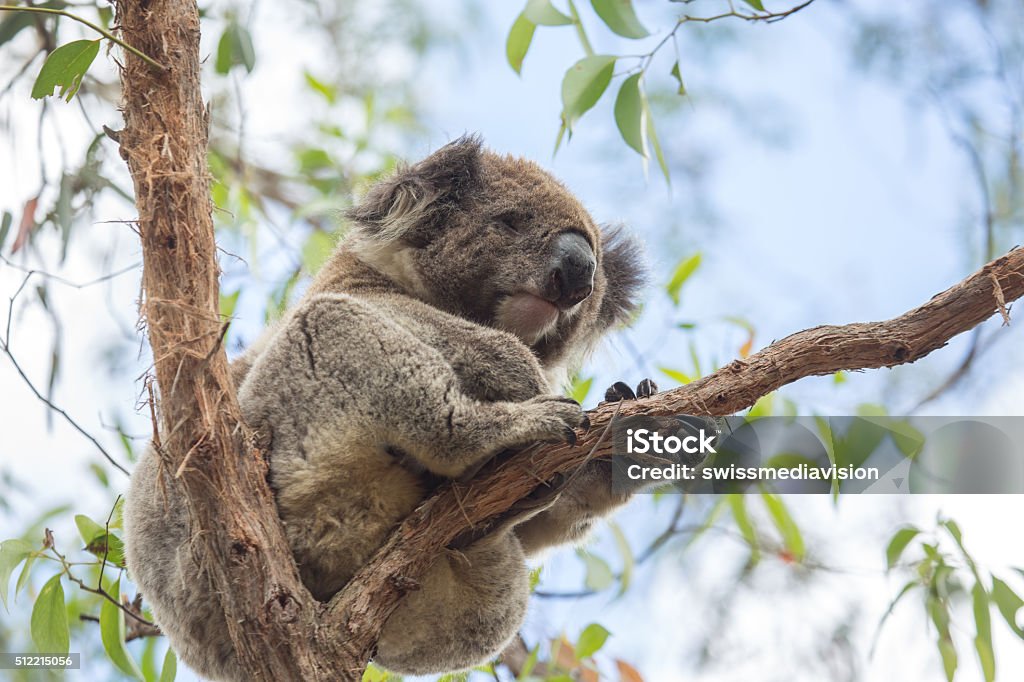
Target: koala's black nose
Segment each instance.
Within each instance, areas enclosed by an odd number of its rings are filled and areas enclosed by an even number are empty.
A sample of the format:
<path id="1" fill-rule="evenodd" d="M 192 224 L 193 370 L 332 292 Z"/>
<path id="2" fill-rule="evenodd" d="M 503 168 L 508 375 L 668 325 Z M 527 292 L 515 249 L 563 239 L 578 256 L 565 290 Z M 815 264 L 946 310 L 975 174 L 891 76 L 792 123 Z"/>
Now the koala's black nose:
<path id="1" fill-rule="evenodd" d="M 589 297 L 593 290 L 593 284 L 596 267 L 596 258 L 589 244 L 583 236 L 575 232 L 568 232 L 560 235 L 554 242 L 554 254 L 553 263 L 545 285 L 545 298 L 565 309 L 579 303 Z"/>

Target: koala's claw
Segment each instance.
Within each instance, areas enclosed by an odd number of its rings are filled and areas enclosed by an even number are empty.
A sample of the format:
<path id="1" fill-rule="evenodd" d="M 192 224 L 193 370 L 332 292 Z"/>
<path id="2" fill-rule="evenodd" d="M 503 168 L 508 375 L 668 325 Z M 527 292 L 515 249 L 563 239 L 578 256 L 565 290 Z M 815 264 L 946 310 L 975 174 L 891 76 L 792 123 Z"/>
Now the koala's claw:
<path id="1" fill-rule="evenodd" d="M 637 398 L 647 398 L 652 396 L 658 392 L 658 386 L 649 378 L 645 378 L 637 385 L 636 394 Z"/>
<path id="2" fill-rule="evenodd" d="M 633 400 L 647 398 L 657 393 L 658 389 L 657 385 L 649 378 L 645 378 L 638 384 L 635 392 L 625 383 L 621 381 L 616 382 L 606 390 L 605 397 L 605 402 L 616 402 L 626 400 Z"/>
<path id="3" fill-rule="evenodd" d="M 589 429 L 589 419 L 576 401 L 562 396 L 539 396 L 520 404 L 524 411 L 522 418 L 528 421 L 526 431 L 529 440 L 575 445 L 578 439 L 575 430 L 577 428 Z"/>
<path id="4" fill-rule="evenodd" d="M 626 400 L 635 400 L 637 396 L 629 386 L 621 381 L 617 381 L 605 391 L 605 402 L 616 402 Z"/>

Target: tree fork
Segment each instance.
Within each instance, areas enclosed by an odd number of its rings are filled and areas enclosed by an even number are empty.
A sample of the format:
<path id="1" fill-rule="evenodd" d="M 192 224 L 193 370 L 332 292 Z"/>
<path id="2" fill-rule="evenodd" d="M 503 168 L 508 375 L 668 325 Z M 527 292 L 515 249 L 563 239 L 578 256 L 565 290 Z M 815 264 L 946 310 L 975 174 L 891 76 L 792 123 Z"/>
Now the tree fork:
<path id="1" fill-rule="evenodd" d="M 207 165 L 208 114 L 200 92 L 199 16 L 195 0 L 117 0 L 117 21 L 127 42 L 169 68 L 159 71 L 133 54 L 125 54 L 122 79 L 125 128 L 118 138 L 134 182 L 144 263 L 141 313 L 148 328 L 159 395 L 159 432 L 153 439 L 162 460 L 169 493 L 183 497 L 192 523 L 195 558 L 223 611 L 241 663 L 254 679 L 360 680 L 386 617 L 457 535 L 487 522 L 533 491 L 539 481 L 574 470 L 591 456 L 609 456 L 610 443 L 599 440 L 614 414 L 731 414 L 753 404 L 760 397 L 801 377 L 913 362 L 999 311 L 1008 323 L 1007 303 L 1024 295 L 1024 249 L 1013 250 L 920 307 L 889 321 L 812 328 L 784 338 L 745 360 L 737 360 L 712 375 L 649 399 L 600 407 L 591 413 L 592 428 L 576 446 L 534 446 L 499 466 L 484 469 L 469 485 L 446 485 L 405 519 L 371 561 L 328 605 L 318 604 L 301 584 L 266 479 L 266 464 L 243 423 L 221 341 L 224 329 L 218 313 L 218 274 Z"/>

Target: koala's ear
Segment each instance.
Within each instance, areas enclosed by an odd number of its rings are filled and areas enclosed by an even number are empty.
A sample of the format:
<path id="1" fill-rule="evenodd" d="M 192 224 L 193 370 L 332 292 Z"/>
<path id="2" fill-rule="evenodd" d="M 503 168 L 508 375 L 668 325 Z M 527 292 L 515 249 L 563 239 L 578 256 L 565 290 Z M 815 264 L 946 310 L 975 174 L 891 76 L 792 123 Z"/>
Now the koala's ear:
<path id="1" fill-rule="evenodd" d="M 640 243 L 620 225 L 601 227 L 602 240 L 601 245 L 602 256 L 601 267 L 607 283 L 599 314 L 601 324 L 605 329 L 628 322 L 639 306 L 639 297 L 641 290 L 647 282 L 647 272 Z"/>
<path id="2" fill-rule="evenodd" d="M 383 241 L 390 241 L 407 236 L 416 228 L 430 227 L 457 206 L 464 194 L 477 183 L 480 173 L 482 143 L 479 137 L 467 135 L 449 143 L 413 166 L 400 166 L 392 176 L 375 184 L 360 202 L 347 212 L 347 218 L 355 222 L 360 229 L 374 238 Z"/>

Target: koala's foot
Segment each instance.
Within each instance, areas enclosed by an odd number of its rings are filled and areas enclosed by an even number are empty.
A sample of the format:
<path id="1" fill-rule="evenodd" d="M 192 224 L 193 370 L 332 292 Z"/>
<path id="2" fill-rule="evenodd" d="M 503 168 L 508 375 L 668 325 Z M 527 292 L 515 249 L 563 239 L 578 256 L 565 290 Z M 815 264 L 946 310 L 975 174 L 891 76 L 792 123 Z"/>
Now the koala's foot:
<path id="1" fill-rule="evenodd" d="M 484 542 L 490 539 L 500 539 L 505 532 L 528 521 L 551 508 L 558 502 L 567 480 L 561 473 L 549 483 L 539 486 L 526 497 L 516 502 L 507 510 L 486 526 L 471 529 L 457 536 L 449 546 L 454 549 L 461 549 Z"/>
<path id="2" fill-rule="evenodd" d="M 536 397 L 517 404 L 518 417 L 521 421 L 516 431 L 517 442 L 530 441 L 538 441 L 550 443 L 567 443 L 574 446 L 577 441 L 575 428 L 589 429 L 590 421 L 578 403 L 570 398 L 554 395 Z"/>
<path id="3" fill-rule="evenodd" d="M 638 384 L 635 392 L 626 384 L 620 381 L 615 383 L 606 390 L 605 395 L 605 402 L 616 402 L 624 400 L 634 400 L 640 398 L 647 398 L 657 393 L 658 389 L 657 385 L 649 378 L 645 378 Z"/>
<path id="4" fill-rule="evenodd" d="M 658 386 L 649 378 L 644 378 L 638 385 L 636 391 L 637 398 L 647 398 L 655 395 L 658 391 Z"/>

